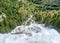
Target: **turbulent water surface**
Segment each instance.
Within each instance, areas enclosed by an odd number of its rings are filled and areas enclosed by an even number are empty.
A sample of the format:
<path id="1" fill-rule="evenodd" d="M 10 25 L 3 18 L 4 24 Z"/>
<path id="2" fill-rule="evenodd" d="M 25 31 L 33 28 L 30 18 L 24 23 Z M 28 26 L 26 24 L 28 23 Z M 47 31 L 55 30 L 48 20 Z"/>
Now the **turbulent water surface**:
<path id="1" fill-rule="evenodd" d="M 11 33 L 0 34 L 0 43 L 60 43 L 60 33 L 59 33 L 53 28 L 47 27 L 46 28 L 44 24 L 38 24 L 34 22 L 32 22 L 28 25 L 26 25 L 29 20 L 31 20 L 32 16 L 26 21 L 25 25 L 17 26 L 14 30 L 13 29 Z M 32 19 L 32 21 L 33 21 L 33 20 Z"/>
<path id="2" fill-rule="evenodd" d="M 44 24 L 31 24 L 27 26 L 24 26 L 24 25 L 16 27 L 11 33 L 4 34 L 0 34 L 0 43 L 60 43 L 60 36 L 59 38 L 60 34 L 60 33 L 58 33 L 55 29 L 46 27 L 44 27 Z"/>

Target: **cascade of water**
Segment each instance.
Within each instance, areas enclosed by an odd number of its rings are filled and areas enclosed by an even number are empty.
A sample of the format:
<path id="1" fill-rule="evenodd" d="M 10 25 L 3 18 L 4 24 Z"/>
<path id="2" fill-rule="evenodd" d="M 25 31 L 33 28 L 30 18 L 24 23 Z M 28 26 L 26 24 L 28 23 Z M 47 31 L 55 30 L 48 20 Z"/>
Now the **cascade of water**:
<path id="1" fill-rule="evenodd" d="M 36 22 L 31 18 L 33 18 L 33 14 L 31 14 L 27 21 L 25 21 L 24 25 L 26 25 L 31 24 Z"/>
<path id="2" fill-rule="evenodd" d="M 28 19 L 25 23 L 25 25 L 18 26 L 13 30 L 11 31 L 13 32 L 6 34 L 8 33 L 4 34 L 0 34 L 0 43 L 60 43 L 60 33 L 59 33 L 53 28 L 45 27 L 45 24 L 39 24 L 35 23 L 32 19 L 33 15 L 31 15 L 29 19 L 28 17 Z M 27 24 L 30 22 L 30 24 L 28 26 Z"/>

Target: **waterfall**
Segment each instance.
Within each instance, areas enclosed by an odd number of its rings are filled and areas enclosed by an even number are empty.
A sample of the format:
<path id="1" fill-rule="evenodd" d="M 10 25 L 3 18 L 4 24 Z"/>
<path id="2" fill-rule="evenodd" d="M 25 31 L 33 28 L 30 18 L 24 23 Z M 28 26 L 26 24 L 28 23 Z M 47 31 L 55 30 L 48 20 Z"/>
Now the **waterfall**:
<path id="1" fill-rule="evenodd" d="M 25 25 L 18 26 L 14 29 L 13 29 L 11 33 L 7 33 L 3 34 L 0 33 L 0 43 L 60 43 L 60 33 L 55 30 L 54 28 L 46 27 L 45 28 L 45 24 L 41 24 L 35 23 L 36 22 L 32 20 L 33 15 L 31 15 L 29 19 L 28 17 L 28 19 L 25 23 Z M 28 22 L 30 22 L 29 26 L 28 24 L 27 26 Z"/>

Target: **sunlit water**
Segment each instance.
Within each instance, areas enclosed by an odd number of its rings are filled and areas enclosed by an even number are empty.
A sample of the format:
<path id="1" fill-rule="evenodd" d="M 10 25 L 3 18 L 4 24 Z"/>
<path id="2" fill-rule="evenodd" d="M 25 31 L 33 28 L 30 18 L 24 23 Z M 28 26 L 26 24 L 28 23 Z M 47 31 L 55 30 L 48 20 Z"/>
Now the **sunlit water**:
<path id="1" fill-rule="evenodd" d="M 30 19 L 32 18 L 32 15 L 31 18 L 30 18 L 26 21 L 25 25 L 17 26 L 14 30 L 13 29 L 11 33 L 0 34 L 0 43 L 60 43 L 60 33 L 57 32 L 54 28 L 46 27 L 45 28 L 45 24 L 40 24 L 33 22 L 34 21 Z M 32 22 L 28 25 L 26 24 L 31 20 Z"/>

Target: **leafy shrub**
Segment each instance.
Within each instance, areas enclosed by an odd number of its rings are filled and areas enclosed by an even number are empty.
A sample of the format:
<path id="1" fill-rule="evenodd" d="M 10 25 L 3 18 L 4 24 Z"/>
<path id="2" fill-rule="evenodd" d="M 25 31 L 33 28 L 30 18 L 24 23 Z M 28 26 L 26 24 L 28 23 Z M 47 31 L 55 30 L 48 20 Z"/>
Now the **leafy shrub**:
<path id="1" fill-rule="evenodd" d="M 54 5 L 54 6 L 51 6 L 51 4 L 50 5 L 47 5 L 42 3 L 36 3 L 41 0 L 37 0 L 37 2 L 36 2 L 36 0 L 35 1 L 33 0 L 32 2 L 30 2 L 31 0 L 26 0 L 26 1 L 25 0 L 18 1 L 18 0 L 0 0 L 0 32 L 5 33 L 5 32 L 11 32 L 12 29 L 14 29 L 16 26 L 23 24 L 28 18 L 32 12 L 34 16 L 33 18 L 36 22 L 38 22 L 38 23 L 46 23 L 46 22 L 54 26 L 60 28 L 60 10 L 59 10 L 60 6 L 56 6 Z M 2 21 L 1 21 L 2 18 Z M 53 9 L 51 10 L 51 9 Z M 55 6 L 55 7 L 54 6 Z M 56 10 L 57 9 L 57 10 Z"/>

